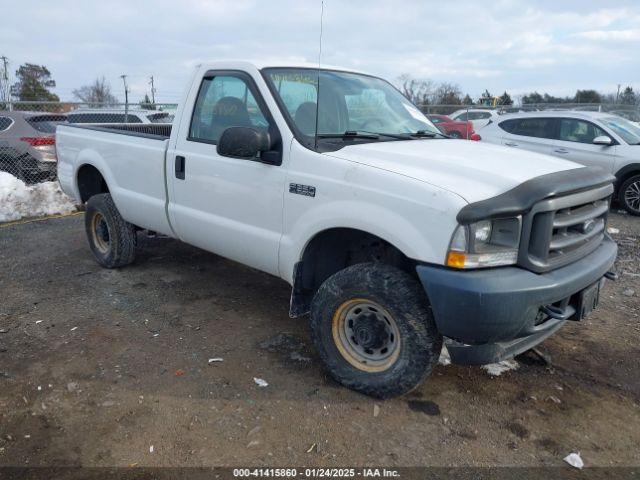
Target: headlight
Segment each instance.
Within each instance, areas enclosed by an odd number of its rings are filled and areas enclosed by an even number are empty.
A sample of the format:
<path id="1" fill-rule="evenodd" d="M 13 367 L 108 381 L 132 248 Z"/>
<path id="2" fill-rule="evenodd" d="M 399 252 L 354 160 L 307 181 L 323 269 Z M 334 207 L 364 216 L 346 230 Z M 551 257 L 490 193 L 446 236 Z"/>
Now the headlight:
<path id="1" fill-rule="evenodd" d="M 446 260 L 446 266 L 464 269 L 490 267 L 516 264 L 517 261 L 521 227 L 521 217 L 506 218 L 480 221 L 472 224 L 458 226 L 453 234 Z"/>

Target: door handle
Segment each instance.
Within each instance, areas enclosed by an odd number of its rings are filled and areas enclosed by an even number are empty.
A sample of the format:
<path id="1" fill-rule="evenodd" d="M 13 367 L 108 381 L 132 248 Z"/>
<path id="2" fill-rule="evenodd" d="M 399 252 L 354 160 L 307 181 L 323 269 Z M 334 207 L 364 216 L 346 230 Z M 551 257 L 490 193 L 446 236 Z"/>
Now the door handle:
<path id="1" fill-rule="evenodd" d="M 185 178 L 185 157 L 183 156 L 176 156 L 175 159 L 175 174 L 176 178 L 184 180 Z"/>
<path id="2" fill-rule="evenodd" d="M 514 142 L 505 142 L 505 144 L 504 145 L 512 147 L 514 147 L 518 146 L 518 144 Z"/>
<path id="3" fill-rule="evenodd" d="M 560 149 L 555 149 L 554 152 L 560 154 L 568 154 L 569 152 L 569 150 L 562 148 L 558 148 Z"/>

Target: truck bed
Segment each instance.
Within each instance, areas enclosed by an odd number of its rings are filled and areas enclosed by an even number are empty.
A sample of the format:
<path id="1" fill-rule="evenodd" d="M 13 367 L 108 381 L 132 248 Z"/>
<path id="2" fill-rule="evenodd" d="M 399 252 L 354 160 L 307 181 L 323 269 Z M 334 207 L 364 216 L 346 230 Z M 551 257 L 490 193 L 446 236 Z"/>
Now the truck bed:
<path id="1" fill-rule="evenodd" d="M 107 124 L 102 123 L 98 124 L 64 124 L 66 126 L 106 132 L 148 138 L 164 140 L 169 138 L 172 130 L 172 124 L 166 123 L 145 124 L 133 123 L 121 123 Z"/>
<path id="2" fill-rule="evenodd" d="M 166 234 L 172 234 L 166 213 L 165 156 L 171 131 L 171 124 L 113 124 L 87 125 L 59 124 L 56 133 L 56 147 L 58 158 L 58 179 L 63 190 L 74 197 L 79 204 L 83 201 L 77 178 L 81 169 L 94 167 L 104 176 L 114 201 L 124 218 L 132 224 Z"/>

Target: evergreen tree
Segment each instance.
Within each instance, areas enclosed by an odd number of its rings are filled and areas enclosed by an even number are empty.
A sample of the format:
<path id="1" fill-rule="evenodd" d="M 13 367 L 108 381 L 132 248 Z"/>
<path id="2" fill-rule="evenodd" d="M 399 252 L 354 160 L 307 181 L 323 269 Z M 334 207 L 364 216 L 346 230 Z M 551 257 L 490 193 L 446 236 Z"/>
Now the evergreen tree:
<path id="1" fill-rule="evenodd" d="M 12 93 L 21 101 L 59 101 L 59 97 L 55 94 L 49 91 L 49 88 L 53 88 L 57 85 L 51 77 L 51 72 L 44 66 L 39 66 L 34 64 L 26 63 L 19 67 L 16 73 L 17 82 L 12 87 Z"/>

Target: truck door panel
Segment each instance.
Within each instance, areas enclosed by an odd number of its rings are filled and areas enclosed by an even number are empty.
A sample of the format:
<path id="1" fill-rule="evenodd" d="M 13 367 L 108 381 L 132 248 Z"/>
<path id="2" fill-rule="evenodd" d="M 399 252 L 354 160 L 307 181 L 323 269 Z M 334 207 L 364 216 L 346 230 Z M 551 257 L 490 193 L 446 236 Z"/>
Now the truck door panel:
<path id="1" fill-rule="evenodd" d="M 255 161 L 221 156 L 216 152 L 216 142 L 227 127 L 238 126 L 271 129 L 274 125 L 249 76 L 240 72 L 208 72 L 202 82 L 196 97 L 191 115 L 184 114 L 182 122 L 190 122 L 188 132 L 182 128 L 174 149 L 169 150 L 167 160 L 167 172 L 171 195 L 169 206 L 169 213 L 178 235 L 183 241 L 270 273 L 278 274 L 278 249 L 282 229 L 283 199 L 285 176 L 284 168 Z"/>

